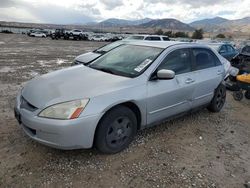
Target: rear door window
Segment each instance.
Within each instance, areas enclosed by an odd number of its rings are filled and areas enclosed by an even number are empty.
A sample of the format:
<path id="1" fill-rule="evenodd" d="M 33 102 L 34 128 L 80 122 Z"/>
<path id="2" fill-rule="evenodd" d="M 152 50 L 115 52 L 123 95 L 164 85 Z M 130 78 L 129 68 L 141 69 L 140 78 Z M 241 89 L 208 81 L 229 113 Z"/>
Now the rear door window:
<path id="1" fill-rule="evenodd" d="M 186 48 L 184 49 L 179 49 L 172 52 L 168 54 L 164 60 L 162 62 L 158 68 L 158 70 L 165 69 L 174 71 L 176 75 L 185 73 L 193 71 L 192 70 L 192 62 L 190 52 L 190 50 Z"/>
<path id="2" fill-rule="evenodd" d="M 159 37 L 153 36 L 149 36 L 145 38 L 145 40 L 156 41 L 160 41 L 162 39 Z"/>
<path id="3" fill-rule="evenodd" d="M 218 58 L 211 50 L 203 48 L 193 48 L 192 50 L 194 58 L 195 64 L 195 66 L 196 70 L 200 70 L 213 67 L 220 65 L 221 65 L 220 60 Z"/>

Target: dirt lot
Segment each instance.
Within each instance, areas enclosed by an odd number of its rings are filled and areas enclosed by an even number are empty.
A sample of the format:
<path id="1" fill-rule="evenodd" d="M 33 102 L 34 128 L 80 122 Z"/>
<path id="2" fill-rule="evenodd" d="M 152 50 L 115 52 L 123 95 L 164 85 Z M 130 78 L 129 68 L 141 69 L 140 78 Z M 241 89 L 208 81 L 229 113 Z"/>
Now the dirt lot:
<path id="1" fill-rule="evenodd" d="M 230 92 L 228 92 L 226 105 L 220 113 L 211 113 L 204 109 L 198 112 L 143 131 L 139 132 L 136 139 L 128 149 L 116 155 L 102 155 L 93 149 L 87 150 L 62 151 L 46 147 L 33 141 L 26 136 L 19 126 L 13 115 L 13 108 L 15 95 L 25 82 L 36 76 L 58 69 L 69 66 L 74 57 L 79 54 L 92 50 L 104 44 L 99 42 L 69 41 L 32 38 L 23 35 L 5 34 L 0 34 L 0 187 L 244 187 L 244 183 L 250 181 L 250 101 L 245 99 L 240 102 L 234 101 Z"/>

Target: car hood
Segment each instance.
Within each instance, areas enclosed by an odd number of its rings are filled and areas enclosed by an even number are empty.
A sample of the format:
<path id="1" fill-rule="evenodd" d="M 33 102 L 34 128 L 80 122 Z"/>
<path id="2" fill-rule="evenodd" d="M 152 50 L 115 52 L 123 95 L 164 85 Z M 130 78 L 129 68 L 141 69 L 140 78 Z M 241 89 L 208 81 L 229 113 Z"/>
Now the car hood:
<path id="1" fill-rule="evenodd" d="M 88 63 L 94 60 L 100 56 L 101 56 L 101 54 L 93 52 L 90 52 L 83 54 L 76 57 L 75 60 L 84 64 L 87 63 Z"/>
<path id="2" fill-rule="evenodd" d="M 22 95 L 29 103 L 38 108 L 43 108 L 54 104 L 77 99 L 90 98 L 101 95 L 118 90 L 127 88 L 135 86 L 134 79 L 120 76 L 114 75 L 93 69 L 82 65 L 75 66 L 50 73 L 44 75 L 33 79 L 27 83 L 24 87 L 22 91 Z"/>

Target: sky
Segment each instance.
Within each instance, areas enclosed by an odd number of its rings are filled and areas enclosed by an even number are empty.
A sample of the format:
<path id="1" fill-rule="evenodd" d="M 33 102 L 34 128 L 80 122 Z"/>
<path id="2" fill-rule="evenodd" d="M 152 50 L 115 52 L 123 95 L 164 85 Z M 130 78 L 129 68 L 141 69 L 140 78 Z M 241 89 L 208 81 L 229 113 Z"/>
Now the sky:
<path id="1" fill-rule="evenodd" d="M 44 23 L 67 24 L 82 24 L 92 22 L 98 22 L 110 18 L 115 18 L 135 20 L 145 18 L 159 19 L 164 18 L 174 18 L 186 23 L 206 18 L 210 18 L 218 16 L 230 19 L 239 19 L 250 15 L 249 6 L 250 8 L 250 0 L 174 0 L 0 0 L 0 21 L 10 21 L 25 22 Z"/>

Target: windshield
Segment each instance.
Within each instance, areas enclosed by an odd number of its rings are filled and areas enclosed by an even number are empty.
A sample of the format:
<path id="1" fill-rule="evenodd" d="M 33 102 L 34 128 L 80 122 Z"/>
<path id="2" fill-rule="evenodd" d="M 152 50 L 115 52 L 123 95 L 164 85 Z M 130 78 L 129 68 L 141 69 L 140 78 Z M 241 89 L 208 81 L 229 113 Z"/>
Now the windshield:
<path id="1" fill-rule="evenodd" d="M 115 48 L 120 45 L 123 44 L 123 43 L 119 41 L 120 42 L 117 42 L 111 43 L 100 48 L 96 50 L 95 51 L 95 52 L 100 53 L 105 53 L 109 51 L 114 48 Z"/>
<path id="2" fill-rule="evenodd" d="M 118 47 L 99 58 L 92 63 L 91 63 L 89 67 L 109 73 L 127 77 L 135 77 L 139 75 L 146 70 L 146 69 L 155 59 L 162 51 L 163 49 L 159 48 L 143 46 L 129 45 L 123 45 L 119 47 Z"/>

